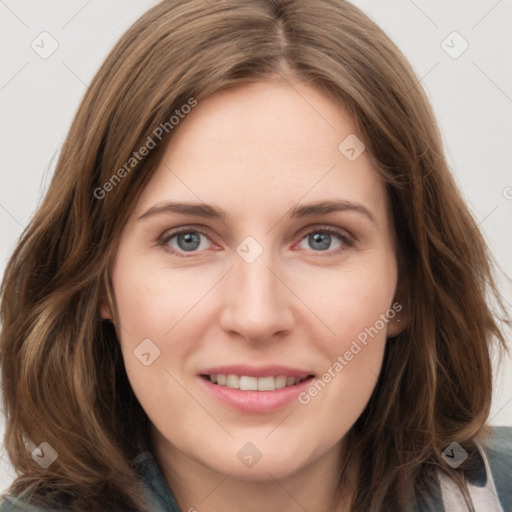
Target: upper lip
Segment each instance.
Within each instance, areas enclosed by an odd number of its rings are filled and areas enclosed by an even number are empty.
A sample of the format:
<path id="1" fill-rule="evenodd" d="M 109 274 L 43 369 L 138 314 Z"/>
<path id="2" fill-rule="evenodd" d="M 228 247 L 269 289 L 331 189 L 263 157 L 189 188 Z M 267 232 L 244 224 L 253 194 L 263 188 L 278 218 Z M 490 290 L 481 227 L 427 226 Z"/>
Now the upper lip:
<path id="1" fill-rule="evenodd" d="M 223 365 L 225 366 L 210 367 L 199 371 L 199 375 L 214 375 L 223 374 L 227 375 L 231 374 L 239 376 L 263 377 L 272 376 L 281 376 L 303 378 L 314 375 L 314 373 L 312 372 L 295 368 L 278 365 L 273 365 L 257 367 L 246 365 Z"/>

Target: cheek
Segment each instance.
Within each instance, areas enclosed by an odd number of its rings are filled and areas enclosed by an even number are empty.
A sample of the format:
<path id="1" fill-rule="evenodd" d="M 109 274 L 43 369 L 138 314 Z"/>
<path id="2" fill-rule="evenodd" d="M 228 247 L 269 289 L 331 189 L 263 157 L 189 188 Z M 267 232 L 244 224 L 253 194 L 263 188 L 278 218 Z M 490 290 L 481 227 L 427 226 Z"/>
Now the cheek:
<path id="1" fill-rule="evenodd" d="M 142 258 L 128 257 L 129 251 L 125 251 L 123 257 L 118 259 L 112 270 L 112 282 L 115 293 L 119 318 L 118 334 L 128 378 L 136 397 L 154 424 L 161 422 L 163 418 L 167 422 L 189 406 L 190 397 L 177 382 L 183 382 L 183 375 L 186 371 L 186 363 L 189 352 L 194 350 L 194 344 L 183 341 L 194 339 L 194 326 L 187 323 L 188 313 L 204 292 L 189 272 L 171 272 L 157 263 L 153 265 L 143 262 Z"/>
<path id="2" fill-rule="evenodd" d="M 192 359 L 191 355 L 198 349 L 209 323 L 215 321 L 215 315 L 210 311 L 205 311 L 206 297 L 214 284 L 219 280 L 219 270 L 214 268 L 201 273 L 192 267 L 173 270 L 160 261 L 155 261 L 146 255 L 137 255 L 136 251 L 125 247 L 112 268 L 112 282 L 116 299 L 119 319 L 118 335 L 129 379 L 140 402 L 150 415 L 152 410 L 159 411 L 165 395 L 172 395 L 173 410 L 184 407 L 187 397 L 176 382 L 183 382 L 188 374 Z"/>
<path id="3" fill-rule="evenodd" d="M 171 273 L 160 265 L 145 265 L 135 258 L 125 257 L 118 260 L 112 271 L 112 281 L 116 298 L 119 324 L 117 330 L 126 370 L 133 389 L 139 401 L 150 415 L 161 408 L 163 389 L 174 396 L 173 401 L 178 407 L 183 406 L 178 391 L 170 374 L 182 382 L 183 361 L 187 361 L 187 354 L 194 349 L 194 344 L 187 341 L 198 337 L 190 330 L 183 330 L 191 308 L 201 297 L 199 283 L 193 283 L 193 277 L 186 273 Z"/>
<path id="4" fill-rule="evenodd" d="M 390 307 L 393 299 L 393 287 L 387 290 L 379 289 L 359 283 L 351 288 L 350 293 L 339 301 L 338 307 L 332 307 L 327 311 L 335 334 L 333 342 L 329 344 L 330 359 L 334 360 L 337 356 L 350 351 L 355 355 L 360 364 L 366 364 L 366 358 L 374 359 L 373 355 L 378 357 L 382 352 L 381 347 L 386 338 Z M 353 358 L 350 353 L 346 357 L 350 362 Z"/>
<path id="5" fill-rule="evenodd" d="M 115 292 L 122 332 L 122 338 L 141 339 L 154 337 L 161 340 L 187 313 L 201 298 L 207 290 L 206 283 L 203 287 L 192 272 L 172 272 L 158 264 L 152 265 L 137 264 L 136 260 L 131 261 L 129 257 L 117 262 L 112 272 L 112 280 Z"/>
<path id="6" fill-rule="evenodd" d="M 336 272 L 335 279 L 332 273 L 315 271 L 309 275 L 305 273 L 295 275 L 303 275 L 301 279 L 295 278 L 294 286 L 312 312 L 323 324 L 322 337 L 324 349 L 332 357 L 336 356 L 342 351 L 348 350 L 353 340 L 360 339 L 363 343 L 369 329 L 376 338 L 375 329 L 379 331 L 380 338 L 385 338 L 387 325 L 382 319 L 392 305 L 396 286 L 396 269 L 393 257 L 376 258 L 369 254 L 368 264 L 348 265 Z"/>
<path id="7" fill-rule="evenodd" d="M 302 283 L 303 293 L 314 307 L 314 312 L 323 323 L 317 330 L 318 336 L 314 338 L 318 349 L 323 353 L 324 367 L 314 386 L 310 387 L 299 401 L 305 405 L 313 402 L 312 409 L 318 408 L 318 414 L 329 416 L 333 424 L 345 425 L 347 429 L 363 410 L 376 384 L 382 363 L 386 342 L 388 320 L 394 317 L 394 311 L 392 307 L 396 284 L 396 268 L 392 256 L 388 258 L 371 258 L 371 264 L 347 266 L 337 274 L 336 279 L 328 279 L 304 280 L 296 285 L 298 289 Z M 315 284 L 308 287 L 307 282 Z"/>

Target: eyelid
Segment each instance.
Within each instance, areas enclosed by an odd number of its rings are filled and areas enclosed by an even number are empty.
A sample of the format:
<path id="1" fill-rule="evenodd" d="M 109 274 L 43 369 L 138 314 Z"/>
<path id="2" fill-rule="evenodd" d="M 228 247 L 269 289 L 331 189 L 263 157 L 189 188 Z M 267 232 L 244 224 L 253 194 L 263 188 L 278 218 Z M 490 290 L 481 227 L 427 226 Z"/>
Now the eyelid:
<path id="1" fill-rule="evenodd" d="M 315 224 L 304 227 L 299 233 L 300 238 L 297 244 L 303 241 L 307 235 L 316 232 L 324 232 L 336 236 L 341 240 L 342 244 L 340 248 L 323 251 L 316 251 L 310 250 L 307 254 L 313 254 L 317 257 L 334 257 L 339 255 L 351 248 L 356 242 L 356 237 L 346 230 L 341 228 L 336 227 L 329 225 Z"/>
<path id="2" fill-rule="evenodd" d="M 305 235 L 309 234 L 312 232 L 319 231 L 337 235 L 341 238 L 352 244 L 355 243 L 356 239 L 352 234 L 345 229 L 339 228 L 331 225 L 323 224 L 315 224 L 304 227 L 300 230 L 297 236 L 301 236 L 301 241 Z"/>
<path id="3" fill-rule="evenodd" d="M 198 225 L 186 225 L 166 230 L 157 240 L 158 244 L 166 250 L 179 257 L 189 258 L 197 255 L 205 251 L 192 251 L 188 254 L 187 251 L 178 251 L 171 247 L 168 243 L 170 239 L 177 235 L 188 232 L 196 232 L 206 237 L 212 245 L 218 245 L 212 240 L 208 231 L 205 227 Z"/>
<path id="4" fill-rule="evenodd" d="M 316 232 L 325 232 L 339 237 L 344 246 L 336 250 L 324 251 L 311 251 L 313 254 L 323 256 L 331 256 L 336 255 L 350 247 L 356 242 L 355 237 L 350 233 L 344 229 L 335 227 L 330 225 L 320 224 L 313 224 L 302 228 L 295 236 L 300 238 L 295 245 L 300 242 L 309 234 Z M 205 251 L 191 251 L 188 255 L 186 251 L 176 251 L 166 243 L 173 237 L 180 234 L 192 231 L 201 234 L 207 238 L 212 244 L 217 245 L 211 238 L 208 229 L 200 225 L 185 225 L 167 230 L 158 238 L 158 243 L 174 254 L 183 257 L 192 257 L 196 254 L 199 254 Z"/>

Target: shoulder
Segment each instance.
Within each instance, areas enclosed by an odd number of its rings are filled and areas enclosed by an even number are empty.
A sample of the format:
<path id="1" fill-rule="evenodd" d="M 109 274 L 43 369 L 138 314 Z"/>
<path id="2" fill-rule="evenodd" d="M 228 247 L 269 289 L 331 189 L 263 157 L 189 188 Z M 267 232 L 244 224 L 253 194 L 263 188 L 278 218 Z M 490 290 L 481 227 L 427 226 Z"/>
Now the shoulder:
<path id="1" fill-rule="evenodd" d="M 508 510 L 512 509 L 512 488 L 511 484 L 512 466 L 512 427 L 488 427 L 477 439 L 487 459 L 491 475 L 494 482 L 499 499 L 505 509 Z"/>
<path id="2" fill-rule="evenodd" d="M 21 499 L 10 496 L 0 497 L 0 512 L 56 512 L 57 509 L 44 508 L 40 508 L 23 501 Z"/>
<path id="3" fill-rule="evenodd" d="M 145 496 L 148 506 L 147 512 L 179 512 L 179 508 L 166 482 L 156 459 L 151 452 L 146 451 L 139 454 L 131 463 L 132 466 L 137 475 Z M 67 508 L 63 505 L 63 501 L 56 498 L 52 501 L 50 498 L 50 503 L 55 503 L 55 506 L 39 506 L 32 504 L 30 499 L 22 496 L 14 496 L 8 495 L 2 497 L 0 494 L 0 512 L 66 512 Z"/>
<path id="4" fill-rule="evenodd" d="M 499 479 L 501 474 L 506 474 L 510 475 L 512 468 L 512 427 L 487 427 L 484 432 L 477 437 L 478 442 L 484 451 L 487 458 L 494 477 Z"/>
<path id="5" fill-rule="evenodd" d="M 512 427 L 508 426 L 489 426 L 477 439 L 487 453 L 495 455 L 497 452 L 501 452 L 504 456 L 512 456 Z"/>
<path id="6" fill-rule="evenodd" d="M 26 492 L 21 492 L 23 493 L 15 495 L 11 494 L 0 494 L 0 512 L 65 512 L 69 508 L 65 506 L 63 499 L 57 494 L 47 495 L 46 497 L 35 500 Z"/>
<path id="7" fill-rule="evenodd" d="M 139 476 L 142 485 L 148 502 L 151 506 L 151 512 L 179 512 L 179 508 L 170 489 L 165 480 L 160 467 L 153 453 L 149 451 L 144 451 L 137 457 L 132 465 Z"/>

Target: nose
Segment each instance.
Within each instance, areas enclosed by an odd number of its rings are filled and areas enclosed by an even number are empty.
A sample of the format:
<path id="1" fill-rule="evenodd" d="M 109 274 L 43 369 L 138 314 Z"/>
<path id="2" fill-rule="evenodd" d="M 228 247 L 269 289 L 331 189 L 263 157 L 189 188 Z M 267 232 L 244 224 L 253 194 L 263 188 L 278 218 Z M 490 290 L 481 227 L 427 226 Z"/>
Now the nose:
<path id="1" fill-rule="evenodd" d="M 240 335 L 250 341 L 260 342 L 281 337 L 288 333 L 292 330 L 295 320 L 293 310 L 293 295 L 283 282 L 285 281 L 273 267 L 269 258 L 263 253 L 254 263 L 248 263 L 241 259 L 237 260 L 224 285 L 222 308 L 220 319 L 221 327 L 227 332 Z"/>

